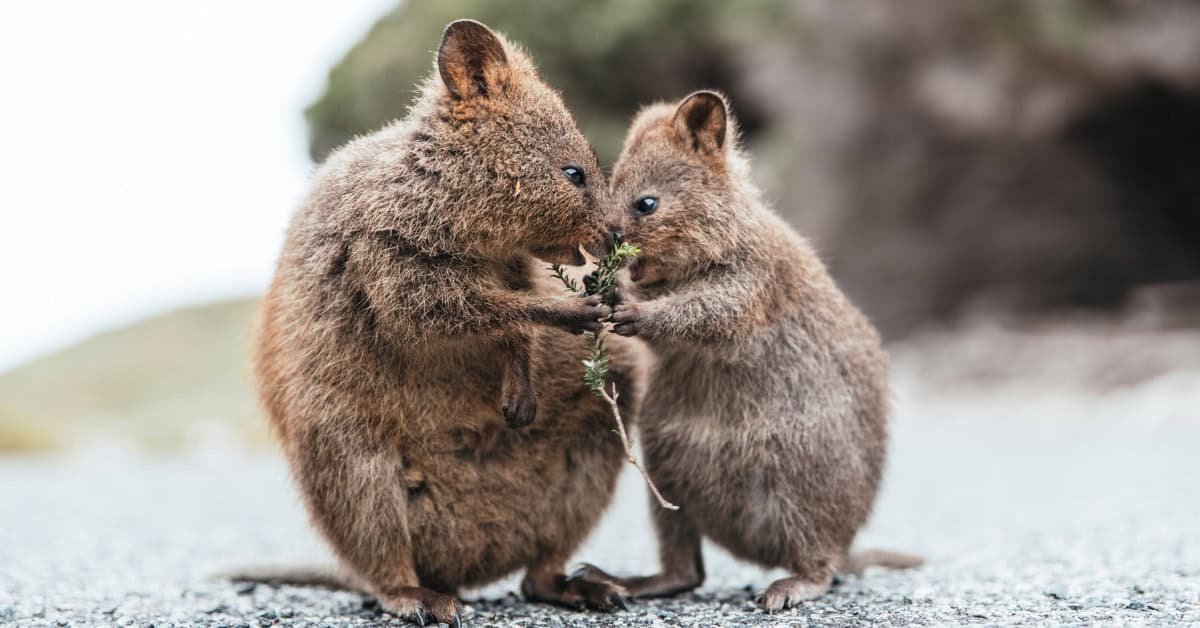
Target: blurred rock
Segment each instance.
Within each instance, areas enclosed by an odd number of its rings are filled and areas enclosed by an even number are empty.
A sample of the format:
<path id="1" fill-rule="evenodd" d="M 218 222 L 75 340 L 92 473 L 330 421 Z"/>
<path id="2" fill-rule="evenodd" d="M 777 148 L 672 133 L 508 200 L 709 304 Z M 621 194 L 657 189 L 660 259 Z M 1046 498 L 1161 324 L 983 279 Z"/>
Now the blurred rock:
<path id="1" fill-rule="evenodd" d="M 761 98 L 780 85 L 788 92 L 775 111 L 784 148 L 766 152 L 778 181 L 795 180 L 791 173 L 808 168 L 821 174 L 818 181 L 800 177 L 806 185 L 773 185 L 781 209 L 816 240 L 840 281 L 889 336 L 896 337 L 930 321 L 945 321 L 981 311 L 1032 314 L 1075 308 L 1118 309 L 1140 285 L 1200 277 L 1200 179 L 1187 173 L 1200 172 L 1200 5 L 1190 2 L 955 2 L 924 0 L 913 4 L 865 3 L 800 3 L 797 15 L 806 42 L 786 57 L 765 56 L 757 79 Z"/>

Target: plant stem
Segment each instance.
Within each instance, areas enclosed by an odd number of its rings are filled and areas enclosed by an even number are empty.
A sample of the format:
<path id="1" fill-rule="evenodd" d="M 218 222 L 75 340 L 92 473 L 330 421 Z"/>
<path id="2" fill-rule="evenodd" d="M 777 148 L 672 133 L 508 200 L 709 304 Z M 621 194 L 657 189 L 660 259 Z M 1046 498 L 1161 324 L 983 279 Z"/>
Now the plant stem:
<path id="1" fill-rule="evenodd" d="M 661 507 L 671 510 L 680 510 L 678 506 L 665 499 L 653 481 L 634 455 L 632 444 L 624 427 L 617 402 L 619 396 L 614 382 L 611 396 L 602 388 L 598 394 L 609 404 L 617 426 L 617 432 L 625 449 L 627 461 L 635 467 L 642 475 L 646 484 Z"/>
<path id="2" fill-rule="evenodd" d="M 638 461 L 620 415 L 617 403 L 618 394 L 615 383 L 611 384 L 611 396 L 605 389 L 608 370 L 607 348 L 604 343 L 605 330 L 586 334 L 588 357 L 584 362 L 585 367 L 584 382 L 593 393 L 606 401 L 609 405 L 617 427 L 616 432 L 620 438 L 626 454 L 626 460 L 638 469 L 660 506 L 674 511 L 680 508 L 666 500 Z M 640 253 L 640 249 L 628 243 L 623 243 L 614 247 L 610 254 L 598 263 L 597 268 L 584 282 L 586 294 L 605 294 L 614 289 L 617 271 L 624 259 L 632 259 Z M 564 267 L 555 264 L 550 267 L 552 275 L 560 280 L 568 292 L 579 292 L 577 282 L 567 275 Z"/>

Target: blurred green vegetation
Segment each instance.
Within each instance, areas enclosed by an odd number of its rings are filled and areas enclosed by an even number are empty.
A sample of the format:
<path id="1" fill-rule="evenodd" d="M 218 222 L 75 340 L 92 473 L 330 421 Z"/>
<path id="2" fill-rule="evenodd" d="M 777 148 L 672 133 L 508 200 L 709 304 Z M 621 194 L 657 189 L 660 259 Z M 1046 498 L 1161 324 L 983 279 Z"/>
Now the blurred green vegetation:
<path id="1" fill-rule="evenodd" d="M 749 0 L 742 2 L 607 0 L 575 3 L 543 0 L 516 3 L 488 0 L 416 1 L 403 3 L 383 18 L 331 71 L 326 92 L 306 112 L 310 133 L 310 154 L 316 162 L 353 136 L 373 131 L 386 122 L 404 115 L 415 94 L 418 83 L 434 69 L 434 53 L 444 26 L 455 19 L 469 17 L 480 20 L 524 46 L 532 54 L 544 79 L 561 91 L 584 133 L 593 143 L 603 164 L 616 158 L 628 121 L 639 106 L 660 100 L 675 99 L 697 88 L 719 88 L 733 95 L 743 127 L 751 133 L 759 127 L 761 113 L 749 105 L 753 99 L 738 97 L 742 90 L 735 50 L 772 35 L 781 35 L 788 3 L 780 0 Z"/>
<path id="2" fill-rule="evenodd" d="M 239 443 L 266 441 L 267 429 L 256 410 L 249 369 L 249 335 L 258 299 L 240 299 L 180 309 L 104 333 L 0 375 L 0 452 L 39 450 L 105 440 L 134 444 L 152 451 L 175 451 L 217 433 L 233 436 Z"/>
<path id="3" fill-rule="evenodd" d="M 352 137 L 370 132 L 406 113 L 421 80 L 433 71 L 436 46 L 445 24 L 463 17 L 479 19 L 529 50 L 546 80 L 560 90 L 603 163 L 615 161 L 628 121 L 640 106 L 662 100 L 675 100 L 696 89 L 720 89 L 731 96 L 744 134 L 750 139 L 794 103 L 795 85 L 782 85 L 776 95 L 769 85 L 750 86 L 761 62 L 799 53 L 824 64 L 851 66 L 867 57 L 888 58 L 900 64 L 936 40 L 968 42 L 964 49 L 1001 45 L 1052 50 L 1068 56 L 1085 42 L 1091 20 L 1116 10 L 1109 0 L 1023 0 L 1000 3 L 947 3 L 942 0 L 914 0 L 910 17 L 903 17 L 905 10 L 870 1 L 844 7 L 829 3 L 782 0 L 744 0 L 737 2 L 705 0 L 598 0 L 582 3 L 536 0 L 509 2 L 496 0 L 410 0 L 381 18 L 330 72 L 326 91 L 306 110 L 311 158 L 317 162 Z M 942 31 L 935 36 L 919 34 L 928 25 Z"/>

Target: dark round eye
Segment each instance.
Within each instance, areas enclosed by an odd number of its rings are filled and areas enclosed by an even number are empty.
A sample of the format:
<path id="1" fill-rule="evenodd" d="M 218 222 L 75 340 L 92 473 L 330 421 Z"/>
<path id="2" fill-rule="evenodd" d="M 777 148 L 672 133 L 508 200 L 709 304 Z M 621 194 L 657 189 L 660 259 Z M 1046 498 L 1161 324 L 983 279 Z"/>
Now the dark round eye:
<path id="1" fill-rule="evenodd" d="M 581 168 L 574 166 L 566 166 L 561 169 L 562 171 L 573 184 L 579 187 L 585 186 L 586 181 L 586 176 Z"/>
<path id="2" fill-rule="evenodd" d="M 659 198 L 652 196 L 646 196 L 640 198 L 634 202 L 633 207 L 635 213 L 640 216 L 645 216 L 653 213 L 657 208 L 659 204 Z"/>

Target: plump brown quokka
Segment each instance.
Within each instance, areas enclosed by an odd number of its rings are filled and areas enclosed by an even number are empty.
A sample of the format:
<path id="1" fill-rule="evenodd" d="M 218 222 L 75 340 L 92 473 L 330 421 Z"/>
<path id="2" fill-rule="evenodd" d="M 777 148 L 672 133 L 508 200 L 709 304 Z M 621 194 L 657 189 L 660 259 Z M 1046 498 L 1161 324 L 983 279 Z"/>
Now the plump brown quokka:
<path id="1" fill-rule="evenodd" d="M 773 582 L 760 599 L 761 607 L 773 611 L 824 594 L 837 572 L 857 570 L 868 564 L 917 565 L 917 558 L 884 552 L 849 555 L 850 544 L 872 509 L 885 459 L 888 407 L 887 362 L 876 331 L 836 286 L 810 245 L 769 208 L 753 185 L 722 95 L 699 91 L 678 104 L 649 106 L 635 118 L 612 176 L 612 200 L 620 213 L 609 218 L 642 253 L 630 266 L 631 301 L 616 307 L 611 319 L 616 334 L 641 337 L 657 356 L 639 417 L 646 468 L 665 496 L 680 506 L 679 512 L 652 507 L 661 553 L 661 573 L 647 577 L 615 578 L 592 566 L 584 566 L 580 578 L 622 584 L 634 596 L 662 596 L 693 589 L 705 579 L 700 544 L 705 535 L 741 558 L 766 566 L 789 568 L 795 575 Z"/>
<path id="2" fill-rule="evenodd" d="M 597 328 L 606 308 L 538 281 L 547 260 L 580 261 L 579 246 L 603 237 L 606 185 L 589 146 L 557 93 L 541 81 L 525 53 L 478 22 L 463 20 L 448 25 L 437 52 L 437 72 L 426 82 L 407 118 L 344 146 L 319 169 L 312 194 L 293 220 L 263 311 L 255 355 L 259 392 L 313 521 L 355 581 L 364 584 L 387 608 L 414 620 L 460 623 L 456 590 L 527 568 L 521 590 L 532 600 L 605 609 L 621 603 L 614 586 L 565 579 L 562 565 L 604 512 L 624 457 L 605 405 L 582 383 L 581 338 L 568 332 Z M 612 376 L 630 401 L 638 396 L 630 367 L 615 344 Z"/>

